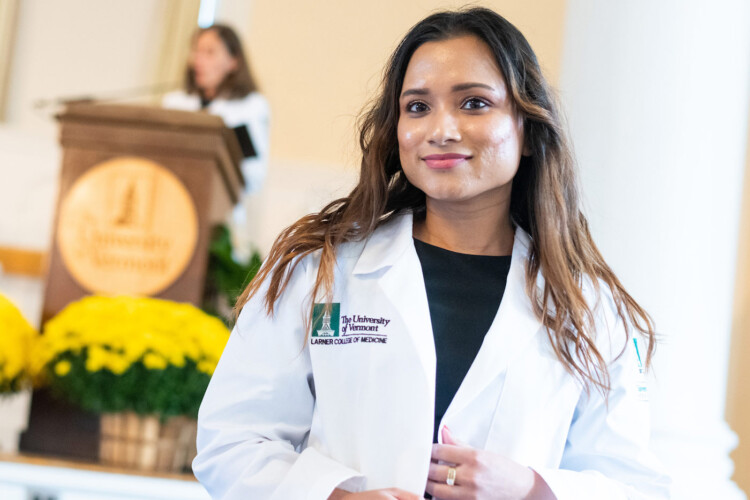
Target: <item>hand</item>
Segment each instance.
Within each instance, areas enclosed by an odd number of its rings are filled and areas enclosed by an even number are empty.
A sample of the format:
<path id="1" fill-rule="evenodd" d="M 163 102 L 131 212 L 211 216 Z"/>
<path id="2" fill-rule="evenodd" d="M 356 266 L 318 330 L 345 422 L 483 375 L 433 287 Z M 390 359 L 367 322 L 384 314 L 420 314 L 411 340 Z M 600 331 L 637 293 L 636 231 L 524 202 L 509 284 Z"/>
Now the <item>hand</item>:
<path id="1" fill-rule="evenodd" d="M 421 500 L 420 496 L 397 488 L 393 488 L 365 491 L 367 492 L 353 493 L 336 488 L 327 500 Z"/>
<path id="2" fill-rule="evenodd" d="M 554 495 L 542 478 L 534 471 L 500 455 L 483 450 L 478 450 L 461 443 L 452 436 L 448 428 L 444 427 L 442 431 L 443 444 L 434 444 L 426 489 L 433 497 L 445 500 L 471 500 L 494 499 L 509 500 L 532 499 L 556 499 Z M 457 471 L 454 486 L 447 485 L 448 470 L 451 466 Z"/>

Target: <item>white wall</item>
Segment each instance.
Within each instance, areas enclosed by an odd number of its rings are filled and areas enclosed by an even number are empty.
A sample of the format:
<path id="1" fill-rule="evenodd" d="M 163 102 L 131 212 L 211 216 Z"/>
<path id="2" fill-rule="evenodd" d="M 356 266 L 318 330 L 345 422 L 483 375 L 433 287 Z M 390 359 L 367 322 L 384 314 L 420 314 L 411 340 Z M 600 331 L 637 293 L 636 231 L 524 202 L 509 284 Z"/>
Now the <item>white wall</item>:
<path id="1" fill-rule="evenodd" d="M 150 85 L 155 72 L 166 3 L 152 0 L 66 0 L 62 1 L 24 0 L 20 3 L 6 118 L 7 124 L 30 133 L 56 138 L 56 126 L 49 114 L 33 110 L 36 100 L 65 96 L 94 95 Z"/>

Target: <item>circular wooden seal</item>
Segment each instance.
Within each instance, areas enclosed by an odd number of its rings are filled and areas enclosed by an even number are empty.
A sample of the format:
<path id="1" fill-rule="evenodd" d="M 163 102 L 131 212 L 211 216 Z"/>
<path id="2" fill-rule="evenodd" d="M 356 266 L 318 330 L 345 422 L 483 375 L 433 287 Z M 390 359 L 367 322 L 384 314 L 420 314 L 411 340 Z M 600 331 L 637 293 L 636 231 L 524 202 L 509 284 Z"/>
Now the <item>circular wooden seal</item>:
<path id="1" fill-rule="evenodd" d="M 197 212 L 192 198 L 180 180 L 166 168 L 150 160 L 136 157 L 119 157 L 94 166 L 76 180 L 60 204 L 58 224 L 57 241 L 65 266 L 77 282 L 91 292 L 154 295 L 168 287 L 182 274 L 192 258 L 197 243 L 198 231 Z"/>

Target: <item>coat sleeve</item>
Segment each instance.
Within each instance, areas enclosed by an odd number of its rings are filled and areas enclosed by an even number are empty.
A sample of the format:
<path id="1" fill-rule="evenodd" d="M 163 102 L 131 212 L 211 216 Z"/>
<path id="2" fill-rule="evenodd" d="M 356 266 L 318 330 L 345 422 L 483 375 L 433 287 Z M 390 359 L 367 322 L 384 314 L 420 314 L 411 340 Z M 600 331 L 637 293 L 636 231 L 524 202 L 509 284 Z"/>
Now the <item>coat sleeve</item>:
<path id="1" fill-rule="evenodd" d="M 351 490 L 357 489 L 360 479 L 359 473 L 331 459 L 315 449 L 305 447 L 311 425 L 315 403 L 314 388 L 309 352 L 304 344 L 303 307 L 307 295 L 301 263 L 280 300 L 273 318 L 268 317 L 262 307 L 263 289 L 244 307 L 232 332 L 203 400 L 198 417 L 198 454 L 192 464 L 195 475 L 214 499 L 232 500 L 295 499 L 325 500 L 339 484 Z"/>
<path id="2" fill-rule="evenodd" d="M 551 488 L 558 500 L 605 499 L 612 500 L 629 499 L 670 499 L 670 480 L 655 457 L 649 450 L 650 426 L 647 382 L 642 366 L 645 354 L 644 343 L 641 337 L 626 339 L 623 323 L 615 319 L 614 314 L 607 314 L 607 318 L 601 322 L 598 334 L 606 337 L 605 346 L 599 346 L 603 355 L 610 354 L 609 370 L 611 389 L 607 400 L 593 387 L 588 394 L 583 390 L 576 407 L 559 469 L 537 470 Z M 615 324 L 614 329 L 600 327 Z M 614 305 L 610 303 L 610 312 Z"/>

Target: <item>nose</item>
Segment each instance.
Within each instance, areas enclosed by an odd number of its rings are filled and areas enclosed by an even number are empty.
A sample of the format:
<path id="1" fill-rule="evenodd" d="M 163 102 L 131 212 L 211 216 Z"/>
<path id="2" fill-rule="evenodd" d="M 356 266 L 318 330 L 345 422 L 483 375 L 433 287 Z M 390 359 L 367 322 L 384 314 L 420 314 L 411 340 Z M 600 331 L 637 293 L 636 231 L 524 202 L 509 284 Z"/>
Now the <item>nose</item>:
<path id="1" fill-rule="evenodd" d="M 458 119 L 450 110 L 434 110 L 431 114 L 432 119 L 430 125 L 431 129 L 428 135 L 430 144 L 440 146 L 444 145 L 450 142 L 459 142 L 461 138 Z"/>

